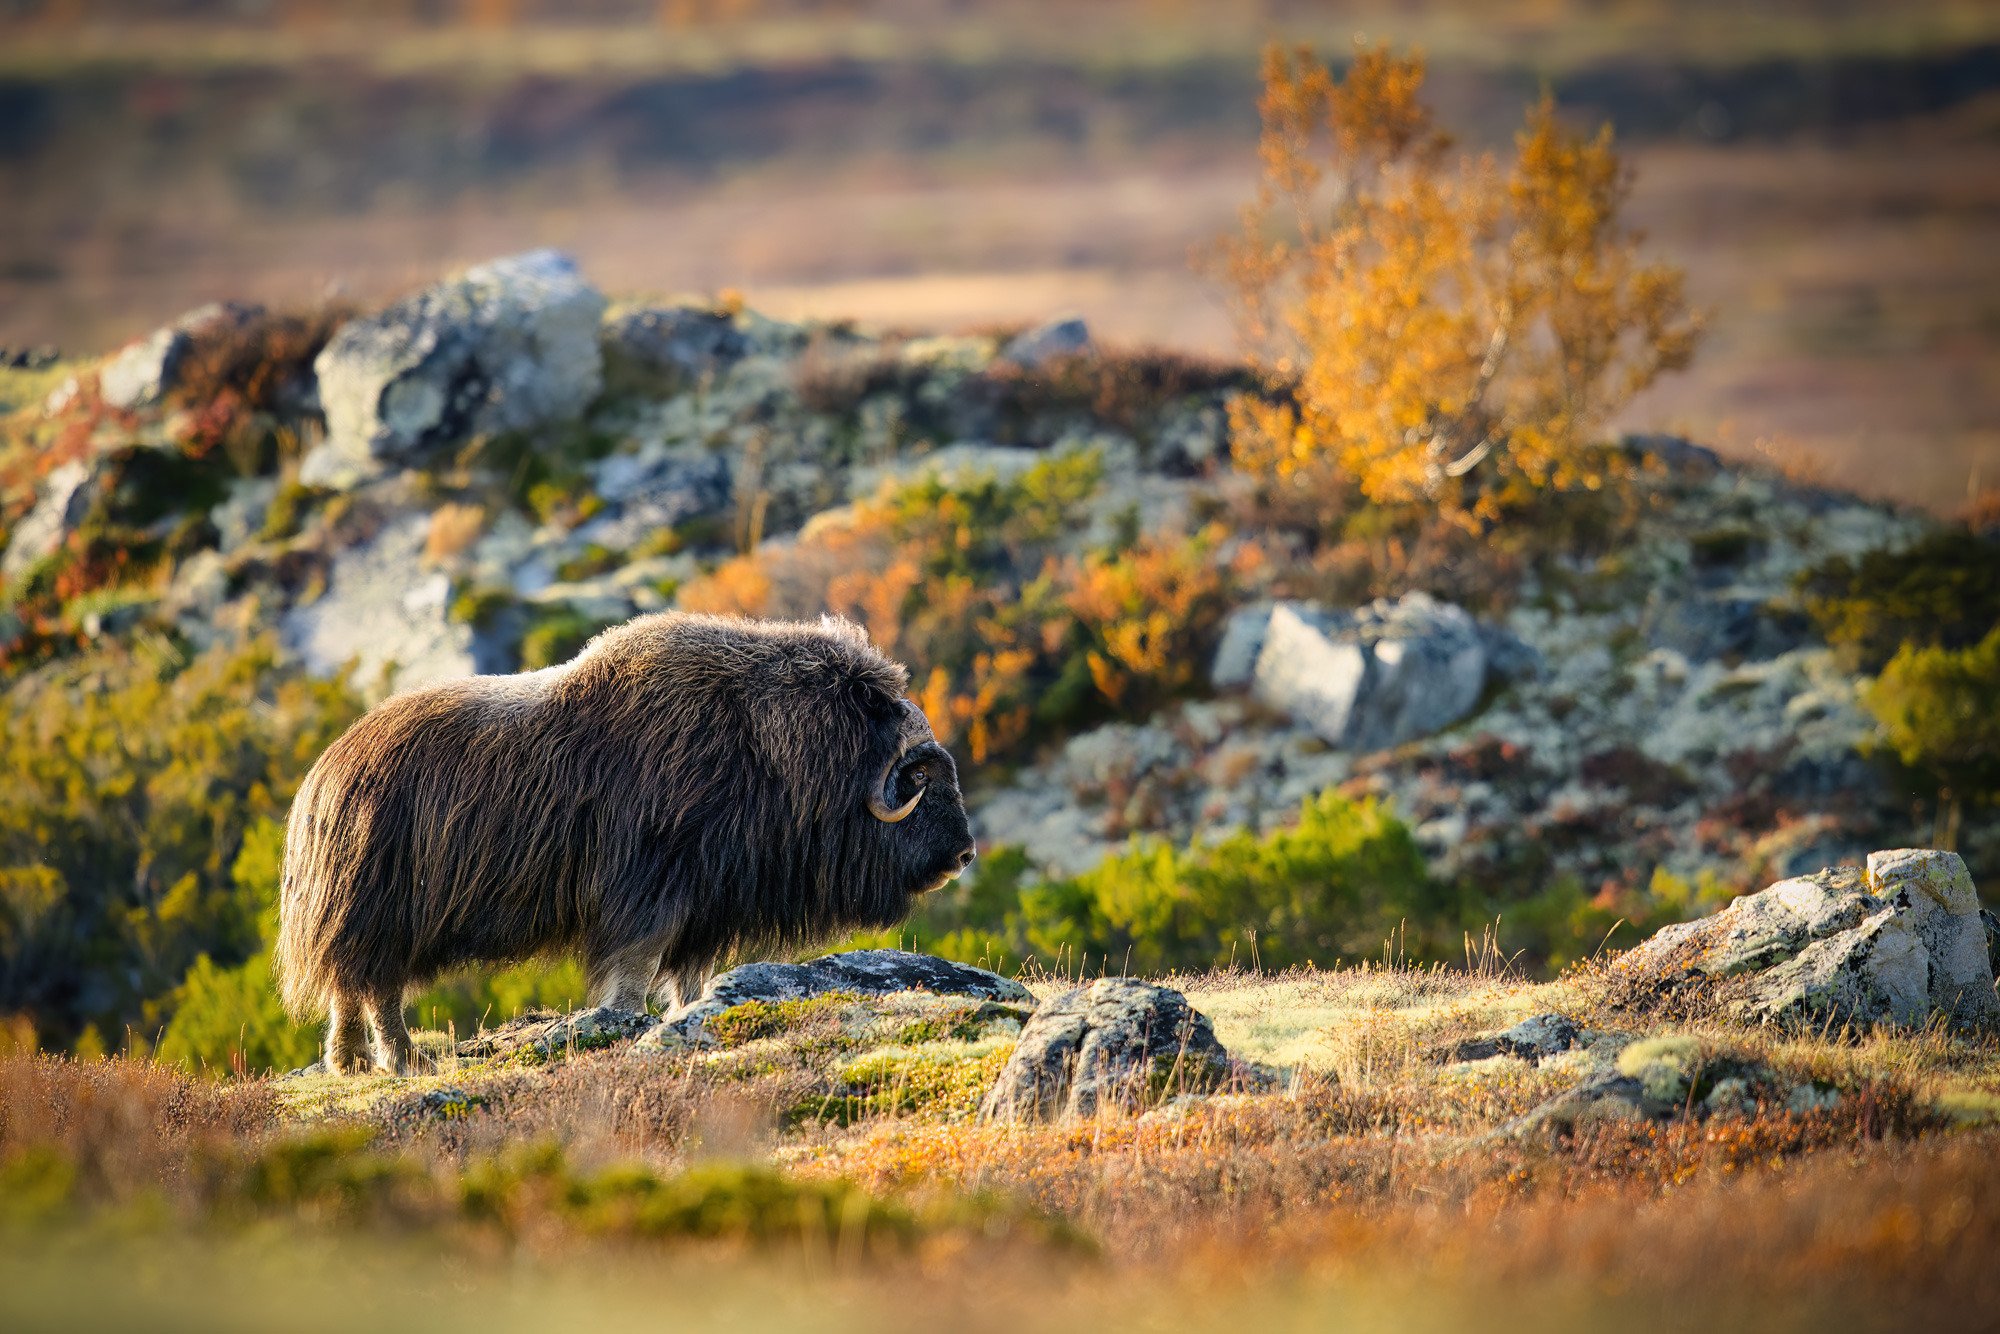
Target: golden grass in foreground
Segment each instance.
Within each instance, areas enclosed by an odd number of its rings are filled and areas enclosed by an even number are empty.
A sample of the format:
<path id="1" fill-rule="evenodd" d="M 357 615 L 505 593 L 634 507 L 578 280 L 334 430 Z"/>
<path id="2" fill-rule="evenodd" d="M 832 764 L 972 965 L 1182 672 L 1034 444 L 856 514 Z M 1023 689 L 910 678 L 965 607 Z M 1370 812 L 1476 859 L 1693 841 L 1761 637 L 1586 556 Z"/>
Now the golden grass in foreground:
<path id="1" fill-rule="evenodd" d="M 1899 1328 L 1995 1310 L 2000 1290 L 1990 1259 L 2000 1235 L 2000 1131 L 1956 1126 L 1939 1101 L 1975 1110 L 2000 1094 L 1994 1043 L 1937 1033 L 1834 1040 L 1677 1023 L 1673 1030 L 1846 1091 L 1836 1109 L 1667 1126 L 1622 1122 L 1569 1137 L 1515 1139 L 1493 1131 L 1583 1073 L 1562 1061 L 1435 1064 L 1436 1047 L 1546 1009 L 1638 1034 L 1661 1026 L 1608 1008 L 1589 974 L 1538 986 L 1474 972 L 1375 969 L 1177 978 L 1236 1046 L 1298 1053 L 1283 1094 L 1182 1104 L 1143 1116 L 1035 1129 L 980 1128 L 933 1103 L 844 1125 L 784 1119 L 811 1078 L 806 1064 L 644 1060 L 594 1052 L 533 1069 L 465 1067 L 431 1079 L 359 1081 L 337 1111 L 256 1080 L 212 1085 L 143 1062 L 0 1059 L 0 1320 L 10 1327 L 342 1328 L 476 1323 L 492 1330 L 638 1319 L 840 1329 L 1036 1329 L 1083 1320 L 1118 1328 L 1446 1328 Z M 424 1115 L 417 1099 L 449 1078 L 474 1098 L 454 1111 Z"/>

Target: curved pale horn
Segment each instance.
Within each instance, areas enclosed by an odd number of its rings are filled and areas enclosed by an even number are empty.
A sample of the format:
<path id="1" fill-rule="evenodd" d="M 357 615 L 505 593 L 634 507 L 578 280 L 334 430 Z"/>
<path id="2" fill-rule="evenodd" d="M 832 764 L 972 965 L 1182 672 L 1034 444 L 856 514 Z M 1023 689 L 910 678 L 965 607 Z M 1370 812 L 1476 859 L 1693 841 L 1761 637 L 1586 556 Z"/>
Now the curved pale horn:
<path id="1" fill-rule="evenodd" d="M 890 809 L 882 798 L 872 793 L 868 799 L 869 810 L 877 819 L 890 823 L 899 822 L 911 814 L 922 799 L 923 789 L 921 789 L 899 808 Z"/>
<path id="2" fill-rule="evenodd" d="M 896 752 L 867 796 L 867 809 L 878 819 L 888 823 L 900 822 L 912 813 L 924 795 L 924 788 L 920 786 L 916 793 L 899 808 L 890 808 L 883 794 L 889 791 L 888 784 L 898 765 L 909 749 L 909 743 L 906 738 L 898 747 Z"/>

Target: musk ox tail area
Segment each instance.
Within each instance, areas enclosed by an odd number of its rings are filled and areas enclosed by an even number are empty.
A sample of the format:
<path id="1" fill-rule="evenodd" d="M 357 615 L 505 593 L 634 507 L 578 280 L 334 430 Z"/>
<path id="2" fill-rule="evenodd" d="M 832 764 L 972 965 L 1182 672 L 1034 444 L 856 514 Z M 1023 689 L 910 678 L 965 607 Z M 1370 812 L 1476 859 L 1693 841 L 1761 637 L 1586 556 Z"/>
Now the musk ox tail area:
<path id="1" fill-rule="evenodd" d="M 337 852 L 330 845 L 333 823 L 319 817 L 318 809 L 327 797 L 326 771 L 316 768 L 301 786 L 287 821 L 281 894 L 280 927 L 274 951 L 274 962 L 281 1000 L 289 1014 L 299 1022 L 317 1018 L 326 1011 L 334 977 L 327 966 L 337 913 L 333 901 L 339 873 Z"/>

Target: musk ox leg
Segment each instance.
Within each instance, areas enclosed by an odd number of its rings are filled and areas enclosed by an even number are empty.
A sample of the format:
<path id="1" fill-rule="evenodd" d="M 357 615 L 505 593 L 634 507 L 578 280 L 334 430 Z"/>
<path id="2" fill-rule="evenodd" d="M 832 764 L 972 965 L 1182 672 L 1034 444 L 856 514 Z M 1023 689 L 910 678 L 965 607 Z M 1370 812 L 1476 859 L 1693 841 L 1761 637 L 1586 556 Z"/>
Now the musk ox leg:
<path id="1" fill-rule="evenodd" d="M 373 1060 L 376 1068 L 391 1074 L 407 1074 L 413 1072 L 415 1061 L 414 1045 L 405 1022 L 403 988 L 398 986 L 391 990 L 385 990 L 368 998 L 365 1005 L 368 1022 L 373 1034 Z"/>
<path id="2" fill-rule="evenodd" d="M 647 1008 L 647 999 L 660 955 L 659 945 L 650 944 L 631 946 L 603 958 L 588 961 L 587 968 L 591 1005 L 644 1014 Z"/>
<path id="3" fill-rule="evenodd" d="M 653 994 L 667 1013 L 677 1013 L 700 998 L 712 973 L 711 964 L 684 964 L 673 968 L 662 966 L 653 979 Z"/>
<path id="4" fill-rule="evenodd" d="M 337 993 L 330 997 L 324 1058 L 328 1071 L 339 1074 L 356 1073 L 366 1069 L 369 1063 L 368 1034 L 361 1001 L 354 997 Z"/>

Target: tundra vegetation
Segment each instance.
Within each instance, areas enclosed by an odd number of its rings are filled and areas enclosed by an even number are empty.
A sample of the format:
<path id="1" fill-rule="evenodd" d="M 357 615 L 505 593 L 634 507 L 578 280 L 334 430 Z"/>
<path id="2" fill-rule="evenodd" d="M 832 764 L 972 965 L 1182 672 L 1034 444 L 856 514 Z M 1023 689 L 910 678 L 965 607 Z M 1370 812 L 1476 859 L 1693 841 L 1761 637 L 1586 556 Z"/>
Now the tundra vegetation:
<path id="1" fill-rule="evenodd" d="M 285 1020 L 269 981 L 283 810 L 314 758 L 389 682 L 363 671 L 307 674 L 270 634 L 268 609 L 314 605 L 342 554 L 377 538 L 393 518 L 378 500 L 298 480 L 324 424 L 296 386 L 345 311 L 261 314 L 194 333 L 180 386 L 156 409 L 110 405 L 93 366 L 1 371 L 0 523 L 25 532 L 61 468 L 90 464 L 59 541 L 10 572 L 0 613 L 6 762 L 0 778 L 0 1194 L 7 1301 L 31 1316 L 85 1296 L 113 1319 L 128 1292 L 208 1326 L 379 1309 L 384 1323 L 433 1323 L 444 1302 L 505 1327 L 577 1301 L 613 1315 L 661 1301 L 723 1313 L 753 1278 L 772 1321 L 830 1273 L 853 1300 L 832 1321 L 1035 1326 L 1051 1288 L 1116 1321 L 1482 1316 L 1499 1324 L 1908 1322 L 1993 1306 L 2000 1062 L 1990 1034 L 1742 1028 L 1702 1009 L 1665 1015 L 1615 985 L 1599 956 L 1606 935 L 1696 916 L 1756 882 L 1651 876 L 1590 887 L 1524 859 L 1473 872 L 1427 864 L 1414 830 L 1356 777 L 1222 840 L 1140 839 L 1095 867 L 1064 875 L 1003 846 L 899 933 L 877 937 L 1025 976 L 1043 1000 L 1086 974 L 1167 976 L 1280 1091 L 1197 1098 L 1083 1124 L 997 1129 L 972 1117 L 1020 1022 L 1001 1007 L 941 1002 L 906 1011 L 841 996 L 738 1007 L 710 1021 L 714 1046 L 662 1052 L 492 1047 L 492 1030 L 584 1001 L 574 962 L 446 978 L 411 1004 L 430 1073 L 360 1082 L 270 1078 L 311 1059 L 318 1036 Z M 897 475 L 841 508 L 782 490 L 774 421 L 856 468 L 883 439 L 921 452 L 945 439 L 909 357 L 830 325 L 801 335 L 795 375 L 766 396 L 801 415 L 753 419 L 735 508 L 665 524 L 623 549 L 583 546 L 550 573 L 565 587 L 643 567 L 652 604 L 772 615 L 847 614 L 912 669 L 913 692 L 974 780 L 1023 773 L 1074 733 L 1212 695 L 1206 669 L 1228 609 L 1258 596 L 1353 601 L 1423 589 L 1487 615 L 1534 603 L 1582 619 L 1625 592 L 1620 544 L 1687 490 L 1661 452 L 1600 439 L 1608 412 L 1691 350 L 1696 325 L 1670 272 L 1640 264 L 1617 224 L 1621 171 L 1607 138 L 1572 135 L 1545 103 L 1531 111 L 1512 166 L 1454 158 L 1421 106 L 1419 62 L 1365 49 L 1341 79 L 1303 55 L 1273 54 L 1265 109 L 1272 188 L 1222 255 L 1261 342 L 1248 368 L 1115 349 L 1056 355 L 1035 371 L 992 357 L 954 383 L 994 443 L 1047 446 L 1105 423 L 1159 455 L 1188 408 L 1227 406 L 1229 471 L 1179 533 L 1146 526 L 1142 501 L 1105 513 L 1103 449 L 1043 449 L 1031 467 Z M 1988 874 L 1996 715 L 1995 543 L 1980 518 L 1798 572 L 1789 612 L 1871 677 L 1880 766 L 1923 787 L 1935 832 Z M 569 427 L 476 439 L 408 474 L 453 623 L 489 631 L 521 667 L 560 661 L 605 623 L 587 597 L 539 602 L 450 564 L 507 521 L 567 532 L 605 512 L 596 470 L 663 392 L 706 433 L 712 381 L 611 365 L 602 402 Z M 1545 1136 L 1519 1133 L 1519 1119 L 1579 1078 L 1574 1060 L 1452 1059 L 1464 1044 L 1551 1009 L 1657 1055 L 1693 1101 L 1737 1080 L 1736 1115 L 1606 1121 Z M 1725 569 L 1761 539 L 1753 512 L 1690 543 L 1693 567 Z M 1597 763 L 1604 786 L 1677 792 L 1685 776 L 1622 752 Z M 1509 753 L 1479 741 L 1452 755 L 1472 780 Z M 213 624 L 199 643 L 170 601 L 200 596 Z M 138 1245 L 148 1254 L 139 1290 L 114 1281 Z M 235 505 L 247 482 L 269 488 L 253 522 Z M 751 317 L 724 301 L 703 316 L 740 331 Z M 474 1299 L 440 1295 L 508 1268 Z"/>

